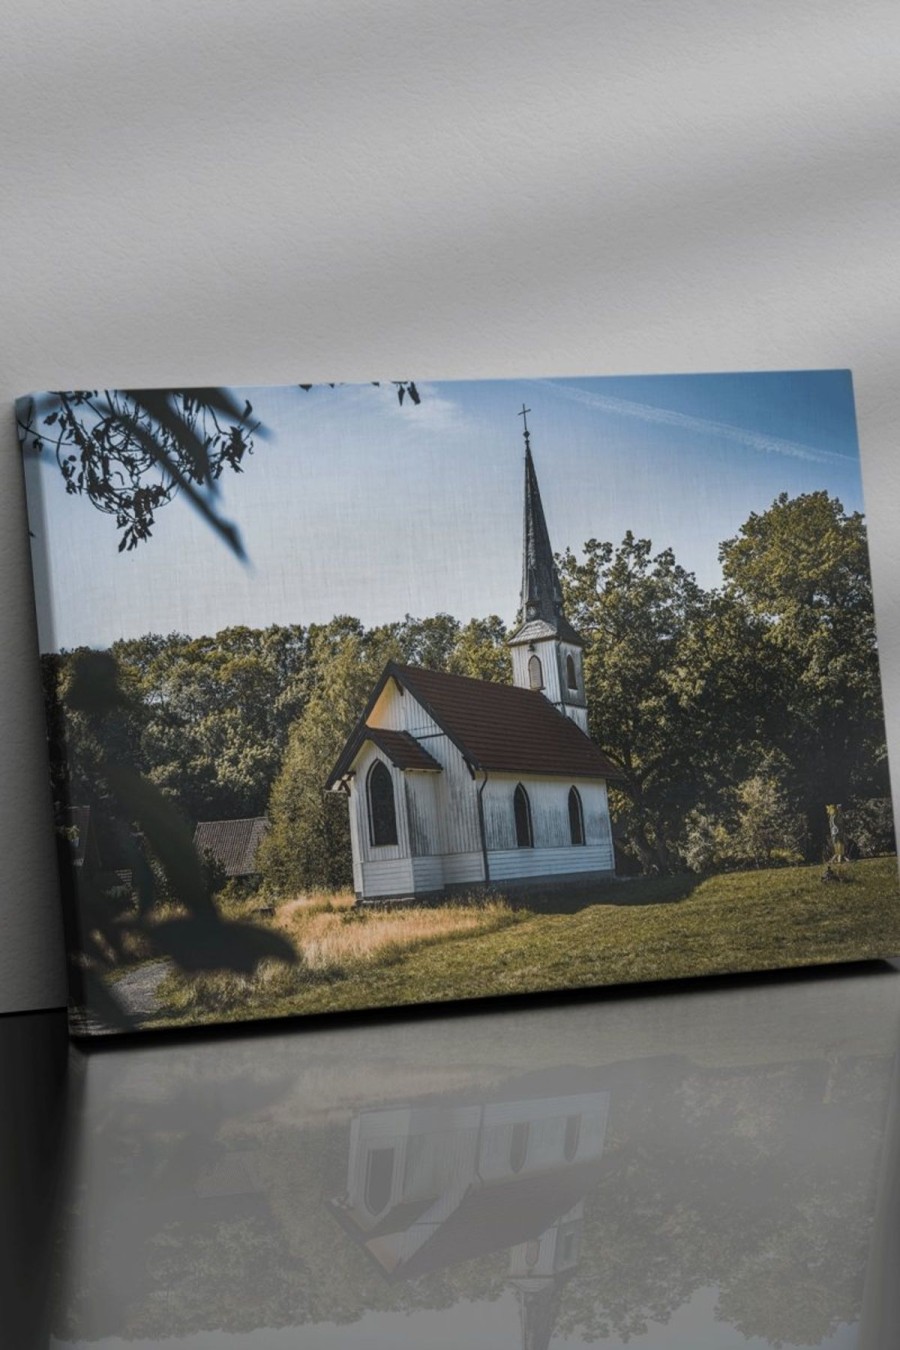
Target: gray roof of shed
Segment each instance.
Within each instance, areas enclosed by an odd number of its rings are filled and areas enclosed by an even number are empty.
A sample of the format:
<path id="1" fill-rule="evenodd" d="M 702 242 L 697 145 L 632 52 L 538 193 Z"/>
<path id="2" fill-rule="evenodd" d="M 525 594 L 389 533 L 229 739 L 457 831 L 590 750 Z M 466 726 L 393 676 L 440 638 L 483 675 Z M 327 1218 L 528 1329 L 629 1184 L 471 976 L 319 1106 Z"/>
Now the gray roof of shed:
<path id="1" fill-rule="evenodd" d="M 196 826 L 194 838 L 195 848 L 201 853 L 207 852 L 213 855 L 224 867 L 228 877 L 246 876 L 257 872 L 256 855 L 259 845 L 270 824 L 266 817 L 200 822 Z"/>

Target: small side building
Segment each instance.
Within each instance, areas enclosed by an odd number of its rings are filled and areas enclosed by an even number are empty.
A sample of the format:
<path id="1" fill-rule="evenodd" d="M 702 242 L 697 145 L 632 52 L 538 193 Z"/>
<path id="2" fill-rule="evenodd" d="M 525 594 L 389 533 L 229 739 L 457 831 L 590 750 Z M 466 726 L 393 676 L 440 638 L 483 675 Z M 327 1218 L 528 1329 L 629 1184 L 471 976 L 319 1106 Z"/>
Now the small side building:
<path id="1" fill-rule="evenodd" d="M 257 852 L 260 844 L 269 827 L 269 820 L 263 817 L 228 820 L 198 822 L 194 836 L 194 845 L 200 855 L 209 854 L 221 864 L 229 880 L 233 879 L 242 882 L 251 890 L 261 879 L 257 863 Z"/>

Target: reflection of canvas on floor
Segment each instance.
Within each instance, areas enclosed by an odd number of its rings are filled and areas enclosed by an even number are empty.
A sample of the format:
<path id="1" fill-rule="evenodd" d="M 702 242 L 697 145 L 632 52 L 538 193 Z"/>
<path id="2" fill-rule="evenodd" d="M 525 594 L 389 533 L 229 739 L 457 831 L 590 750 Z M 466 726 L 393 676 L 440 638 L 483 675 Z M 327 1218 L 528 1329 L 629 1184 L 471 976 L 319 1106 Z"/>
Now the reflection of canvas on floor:
<path id="1" fill-rule="evenodd" d="M 852 389 L 847 371 L 151 392 L 101 390 L 37 395 L 18 406 L 29 497 L 58 847 L 69 936 L 74 1029 L 98 1032 L 363 1008 L 872 957 L 900 950 L 900 902 Z"/>

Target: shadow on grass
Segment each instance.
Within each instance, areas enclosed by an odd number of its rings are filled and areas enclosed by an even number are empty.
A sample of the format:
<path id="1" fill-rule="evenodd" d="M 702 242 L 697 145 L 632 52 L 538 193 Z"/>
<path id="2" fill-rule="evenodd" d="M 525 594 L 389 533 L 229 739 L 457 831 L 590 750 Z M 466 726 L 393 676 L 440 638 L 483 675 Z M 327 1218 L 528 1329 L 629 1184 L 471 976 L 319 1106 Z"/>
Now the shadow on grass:
<path id="1" fill-rule="evenodd" d="M 525 909 L 537 914 L 573 914 L 594 905 L 636 906 L 679 903 L 690 896 L 704 878 L 694 874 L 681 874 L 672 876 L 626 878 L 584 885 L 566 884 L 544 887 L 540 890 L 507 893 L 508 900 L 515 909 Z"/>

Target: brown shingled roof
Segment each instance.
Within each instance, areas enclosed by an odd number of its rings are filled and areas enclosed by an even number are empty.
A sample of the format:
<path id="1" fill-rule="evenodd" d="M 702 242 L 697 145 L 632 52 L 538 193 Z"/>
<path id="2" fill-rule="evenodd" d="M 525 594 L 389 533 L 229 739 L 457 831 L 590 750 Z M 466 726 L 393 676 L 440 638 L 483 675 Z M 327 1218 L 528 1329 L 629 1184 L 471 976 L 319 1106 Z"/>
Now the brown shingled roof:
<path id="1" fill-rule="evenodd" d="M 396 731 L 380 728 L 366 727 L 365 738 L 371 741 L 381 749 L 398 768 L 425 771 L 441 771 L 443 766 L 407 731 Z"/>
<path id="2" fill-rule="evenodd" d="M 559 712 L 541 692 L 389 662 L 376 687 L 368 707 L 329 778 L 327 786 L 333 786 L 348 769 L 361 744 L 374 730 L 365 723 L 377 698 L 389 679 L 393 678 L 419 702 L 476 770 L 543 774 L 568 777 L 620 778 L 619 769 L 570 718 Z"/>
<path id="3" fill-rule="evenodd" d="M 256 864 L 256 854 L 259 844 L 269 827 L 269 822 L 265 817 L 230 820 L 198 822 L 194 837 L 194 844 L 199 853 L 209 852 L 223 865 L 228 876 L 235 877 L 249 875 L 258 871 Z"/>

